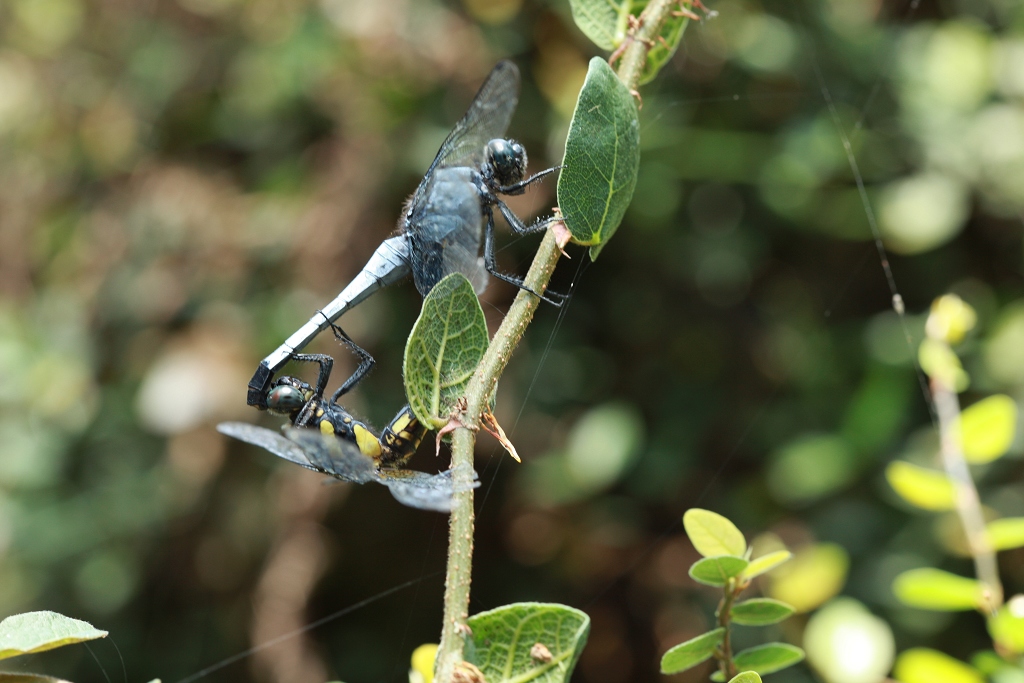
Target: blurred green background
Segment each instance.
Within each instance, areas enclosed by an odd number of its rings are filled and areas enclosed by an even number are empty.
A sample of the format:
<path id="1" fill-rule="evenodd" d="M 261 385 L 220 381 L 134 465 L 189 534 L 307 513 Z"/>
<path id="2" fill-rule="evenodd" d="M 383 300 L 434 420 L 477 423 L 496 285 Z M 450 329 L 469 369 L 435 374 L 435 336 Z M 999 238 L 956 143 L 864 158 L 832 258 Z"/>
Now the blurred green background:
<path id="1" fill-rule="evenodd" d="M 533 171 L 558 163 L 573 104 L 593 48 L 575 28 L 566 1 L 513 0 L 1 0 L 0 9 L 0 614 L 53 609 L 111 631 L 109 640 L 4 662 L 8 669 L 54 673 L 78 681 L 180 679 L 245 649 L 413 579 L 416 584 L 209 675 L 210 681 L 404 681 L 412 648 L 439 636 L 447 518 L 398 506 L 382 487 L 321 486 L 321 477 L 219 436 L 212 425 L 227 418 L 277 423 L 244 406 L 246 382 L 260 359 L 338 292 L 395 224 L 403 203 L 496 59 L 512 57 L 524 73 L 523 95 L 510 133 L 528 146 Z M 766 548 L 781 540 L 799 553 L 789 572 L 760 588 L 811 611 L 840 591 L 887 620 L 900 649 L 924 643 L 963 658 L 989 643 L 981 617 L 917 612 L 895 604 L 888 585 L 898 571 L 930 563 L 969 575 L 970 561 L 946 558 L 956 543 L 948 522 L 910 511 L 888 490 L 880 472 L 897 455 L 927 462 L 936 444 L 905 332 L 919 342 L 924 311 L 935 296 L 953 290 L 979 310 L 979 328 L 963 347 L 973 384 L 964 403 L 998 389 L 1024 400 L 1024 6 L 1015 0 L 804 0 L 799 2 L 714 0 L 719 17 L 689 27 L 676 59 L 643 91 L 641 176 L 625 224 L 593 265 L 577 247 L 552 284 L 574 296 L 562 311 L 543 305 L 500 385 L 497 414 L 526 462 L 517 466 L 486 436 L 478 448 L 479 510 L 473 612 L 518 600 L 557 600 L 588 611 L 594 627 L 574 680 L 598 683 L 660 680 L 656 662 L 667 648 L 708 628 L 715 599 L 685 576 L 695 556 L 678 520 L 697 505 L 725 513 Z M 410 284 L 379 294 L 340 321 L 378 359 L 377 369 L 345 404 L 380 426 L 402 405 L 401 354 L 420 302 Z M 1012 455 L 979 472 L 985 503 L 1004 515 L 1024 514 L 1020 438 Z M 908 314 L 906 330 L 899 324 L 842 136 L 849 139 Z M 524 272 L 537 238 L 514 240 L 505 232 L 500 257 L 505 270 Z M 546 213 L 554 203 L 554 181 L 512 202 L 522 216 Z M 1009 595 L 1024 589 L 1024 552 L 999 557 Z M 494 281 L 483 299 L 493 329 L 514 291 Z M 802 639 L 807 616 L 739 637 Z M 325 337 L 315 349 L 337 355 L 336 383 L 354 360 Z M 803 665 L 772 678 L 778 682 L 816 680 Z M 434 471 L 446 466 L 424 447 L 413 466 Z M 850 615 L 873 622 L 857 603 L 836 603 Z M 701 668 L 672 680 L 707 680 Z"/>

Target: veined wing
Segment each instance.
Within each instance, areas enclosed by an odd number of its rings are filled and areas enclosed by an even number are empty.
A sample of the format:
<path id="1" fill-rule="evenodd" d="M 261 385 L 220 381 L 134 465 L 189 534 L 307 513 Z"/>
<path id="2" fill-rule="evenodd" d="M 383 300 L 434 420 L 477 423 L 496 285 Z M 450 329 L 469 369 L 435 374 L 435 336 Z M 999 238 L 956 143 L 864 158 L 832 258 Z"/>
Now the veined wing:
<path id="1" fill-rule="evenodd" d="M 361 452 L 356 444 L 342 439 L 332 434 L 325 434 L 316 429 L 287 426 L 283 430 L 286 438 L 296 444 L 306 456 L 315 469 L 345 481 L 361 484 L 377 479 L 375 460 Z"/>
<path id="2" fill-rule="evenodd" d="M 235 422 L 225 422 L 217 425 L 217 431 L 225 435 L 262 448 L 281 458 L 315 471 L 322 471 L 322 469 L 312 464 L 303 449 L 296 443 L 286 438 L 280 433 L 247 423 Z"/>
<path id="3" fill-rule="evenodd" d="M 482 164 L 485 144 L 492 139 L 504 137 L 518 102 L 520 79 L 518 67 L 507 59 L 497 64 L 479 90 L 467 111 L 454 127 L 442 145 L 426 174 L 425 180 L 435 169 L 458 166 L 469 166 L 477 168 Z"/>
<path id="4" fill-rule="evenodd" d="M 451 470 L 432 475 L 422 472 L 407 470 L 393 470 L 385 469 L 379 471 L 379 481 L 389 488 L 394 498 L 406 506 L 440 512 L 450 512 L 453 493 L 455 492 L 452 481 Z M 474 471 L 474 482 L 471 488 L 480 486 Z"/>

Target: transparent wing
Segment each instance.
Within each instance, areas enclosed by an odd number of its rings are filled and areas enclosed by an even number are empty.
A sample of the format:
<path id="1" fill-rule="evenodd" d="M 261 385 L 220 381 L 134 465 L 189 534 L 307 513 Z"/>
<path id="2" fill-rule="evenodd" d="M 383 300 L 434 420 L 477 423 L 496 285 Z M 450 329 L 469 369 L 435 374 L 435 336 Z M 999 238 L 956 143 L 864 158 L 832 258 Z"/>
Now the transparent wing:
<path id="1" fill-rule="evenodd" d="M 442 145 L 425 176 L 429 176 L 436 168 L 459 166 L 479 167 L 483 160 L 483 153 L 486 143 L 492 139 L 504 137 L 518 102 L 520 82 L 519 71 L 515 64 L 509 61 L 501 61 L 494 68 L 479 90 L 466 113 L 455 126 Z"/>
<path id="2" fill-rule="evenodd" d="M 218 432 L 242 441 L 262 448 L 281 458 L 315 471 L 323 471 L 312 464 L 300 446 L 277 432 L 250 424 L 238 422 L 225 422 L 217 425 Z"/>
<path id="3" fill-rule="evenodd" d="M 314 468 L 342 480 L 360 484 L 377 479 L 376 464 L 374 460 L 361 452 L 356 444 L 333 435 L 327 435 L 316 429 L 287 426 L 283 429 L 285 437 L 300 448 Z"/>
<path id="4" fill-rule="evenodd" d="M 390 470 L 386 469 L 379 472 L 379 481 L 389 488 L 394 498 L 403 504 L 410 507 L 441 512 L 450 512 L 452 496 L 454 492 L 450 470 L 433 475 L 411 470 Z M 473 488 L 479 487 L 475 471 Z"/>

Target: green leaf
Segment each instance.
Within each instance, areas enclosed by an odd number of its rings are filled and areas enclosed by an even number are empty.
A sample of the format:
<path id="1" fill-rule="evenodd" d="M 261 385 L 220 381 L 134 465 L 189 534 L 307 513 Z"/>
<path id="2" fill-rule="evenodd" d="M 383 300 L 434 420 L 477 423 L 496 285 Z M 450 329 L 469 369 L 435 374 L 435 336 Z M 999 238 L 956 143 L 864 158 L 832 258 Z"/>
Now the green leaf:
<path id="1" fill-rule="evenodd" d="M 694 508 L 687 511 L 683 517 L 684 528 L 693 545 L 702 556 L 707 557 L 726 555 L 743 556 L 746 552 L 746 542 L 744 536 L 732 522 L 723 516 L 710 511 L 698 508 Z"/>
<path id="2" fill-rule="evenodd" d="M 655 38 L 655 42 L 648 51 L 645 63 L 639 81 L 640 85 L 646 84 L 655 78 L 663 66 L 670 60 L 677 50 L 688 22 L 688 18 L 684 15 L 674 16 L 670 14 L 662 24 L 658 34 L 662 40 Z"/>
<path id="3" fill-rule="evenodd" d="M 977 402 L 962 412 L 960 424 L 962 449 L 966 460 L 975 464 L 988 463 L 1002 456 L 1009 450 L 1014 438 L 1018 413 L 1016 404 L 1013 399 L 1005 395 L 994 395 Z"/>
<path id="4" fill-rule="evenodd" d="M 45 651 L 66 645 L 105 637 L 108 632 L 97 630 L 88 623 L 48 611 L 40 611 L 13 615 L 0 622 L 0 660 L 20 655 Z"/>
<path id="5" fill-rule="evenodd" d="M 467 621 L 472 633 L 472 641 L 467 643 L 466 660 L 480 668 L 488 683 L 525 683 L 561 683 L 568 680 L 586 642 L 590 626 L 590 619 L 584 612 L 563 605 L 550 603 L 516 603 L 471 616 Z M 546 651 L 545 656 L 537 658 L 535 648 L 539 643 Z"/>
<path id="6" fill-rule="evenodd" d="M 734 656 L 734 662 L 738 670 L 743 671 L 749 670 L 754 671 L 763 676 L 783 669 L 798 663 L 804 659 L 805 655 L 801 648 L 786 643 L 770 643 L 742 650 Z"/>
<path id="7" fill-rule="evenodd" d="M 730 680 L 730 683 L 761 683 L 761 677 L 755 671 L 746 671 L 738 674 Z"/>
<path id="8" fill-rule="evenodd" d="M 999 645 L 1002 650 L 1018 655 L 1024 653 L 1024 595 L 1017 595 L 1000 608 L 995 615 L 989 618 L 987 623 L 989 632 L 995 642 Z"/>
<path id="9" fill-rule="evenodd" d="M 466 277 L 460 273 L 453 273 L 440 281 L 424 299 L 421 313 L 414 326 L 406 344 L 403 370 L 406 393 L 415 417 L 435 431 L 447 424 L 470 379 L 488 346 L 488 334 L 484 315 L 472 286 Z"/>
<path id="10" fill-rule="evenodd" d="M 738 624 L 755 626 L 768 625 L 780 622 L 792 615 L 796 609 L 784 602 L 769 598 L 755 598 L 734 604 L 731 611 L 731 620 Z"/>
<path id="11" fill-rule="evenodd" d="M 939 611 L 959 611 L 976 609 L 983 601 L 983 585 L 976 580 L 928 567 L 903 572 L 895 578 L 892 588 L 895 595 L 899 600 L 908 606 Z"/>
<path id="12" fill-rule="evenodd" d="M 771 596 L 793 606 L 798 612 L 807 612 L 819 606 L 839 593 L 844 585 L 850 562 L 848 554 L 841 545 L 829 543 L 803 546 L 793 557 L 792 561 L 781 567 L 771 575 L 767 593 Z"/>
<path id="13" fill-rule="evenodd" d="M 789 560 L 792 556 L 791 552 L 787 550 L 779 550 L 764 555 L 750 562 L 748 566 L 743 573 L 743 579 L 749 580 L 755 577 L 766 573 Z"/>
<path id="14" fill-rule="evenodd" d="M 949 510 L 955 508 L 955 488 L 953 482 L 942 472 L 917 466 L 904 461 L 893 461 L 886 469 L 885 475 L 891 487 L 907 502 L 922 509 L 934 511 Z"/>
<path id="15" fill-rule="evenodd" d="M 600 48 L 610 51 L 615 49 L 625 38 L 628 18 L 632 4 L 631 0 L 570 0 L 570 5 L 574 21 L 583 33 Z"/>
<path id="16" fill-rule="evenodd" d="M 980 683 L 984 683 L 984 679 L 977 670 L 943 653 L 926 648 L 913 648 L 900 654 L 896 661 L 893 672 L 894 677 L 902 683 Z"/>
<path id="17" fill-rule="evenodd" d="M 928 376 L 959 392 L 965 390 L 969 385 L 969 377 L 963 369 L 958 357 L 946 343 L 930 338 L 926 338 L 919 347 L 918 358 L 919 365 Z"/>
<path id="18" fill-rule="evenodd" d="M 1024 517 L 1016 517 L 996 520 L 985 526 L 989 542 L 996 551 L 1016 548 L 1024 546 Z"/>
<path id="19" fill-rule="evenodd" d="M 720 627 L 677 645 L 666 652 L 661 661 L 661 673 L 666 674 L 674 674 L 693 667 L 707 660 L 714 654 L 715 650 L 722 641 L 726 628 Z"/>
<path id="20" fill-rule="evenodd" d="M 640 156 L 638 115 L 633 97 L 605 60 L 596 57 L 591 60 L 587 76 L 577 102 L 566 142 L 565 153 L 557 187 L 558 203 L 566 225 L 577 243 L 591 246 L 590 255 L 593 260 L 616 230 L 631 200 L 636 182 Z"/>
<path id="21" fill-rule="evenodd" d="M 690 577 L 702 584 L 714 586 L 725 586 L 729 579 L 740 575 L 749 563 L 745 558 L 728 555 L 723 555 L 701 559 L 693 564 L 689 570 Z"/>

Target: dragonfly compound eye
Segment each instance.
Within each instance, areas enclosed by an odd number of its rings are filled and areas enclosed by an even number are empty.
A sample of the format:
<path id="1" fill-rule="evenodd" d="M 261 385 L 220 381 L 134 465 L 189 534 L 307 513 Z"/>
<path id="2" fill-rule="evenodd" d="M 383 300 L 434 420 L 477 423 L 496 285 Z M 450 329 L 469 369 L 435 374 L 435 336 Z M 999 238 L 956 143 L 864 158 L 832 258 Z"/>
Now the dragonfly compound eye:
<path id="1" fill-rule="evenodd" d="M 269 391 L 267 399 L 267 406 L 270 411 L 276 413 L 289 414 L 299 410 L 303 407 L 308 400 L 308 393 L 297 387 L 290 384 L 281 384 L 274 387 Z"/>
<path id="2" fill-rule="evenodd" d="M 487 161 L 493 171 L 493 175 L 500 186 L 507 186 L 521 181 L 524 177 L 527 164 L 527 157 L 524 147 L 516 142 L 504 139 L 495 139 L 488 142 L 486 152 Z"/>

